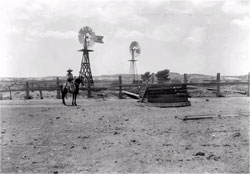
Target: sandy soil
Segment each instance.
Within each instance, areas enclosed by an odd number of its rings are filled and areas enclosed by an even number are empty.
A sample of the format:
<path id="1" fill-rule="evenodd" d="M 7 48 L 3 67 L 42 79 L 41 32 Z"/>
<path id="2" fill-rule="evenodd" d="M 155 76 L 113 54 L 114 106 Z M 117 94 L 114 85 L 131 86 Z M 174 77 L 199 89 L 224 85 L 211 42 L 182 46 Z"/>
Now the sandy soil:
<path id="1" fill-rule="evenodd" d="M 190 99 L 192 106 L 179 108 L 162 108 L 148 107 L 131 99 L 120 100 L 113 98 L 109 98 L 105 101 L 92 99 L 80 99 L 76 107 L 62 105 L 60 100 L 23 100 L 1 101 L 1 173 L 13 172 L 28 173 L 103 173 L 117 172 L 122 173 L 195 173 L 249 173 L 249 116 L 244 115 L 209 119 L 182 121 L 174 116 L 199 115 L 249 113 L 250 98 L 244 97 L 230 98 L 194 98 Z"/>

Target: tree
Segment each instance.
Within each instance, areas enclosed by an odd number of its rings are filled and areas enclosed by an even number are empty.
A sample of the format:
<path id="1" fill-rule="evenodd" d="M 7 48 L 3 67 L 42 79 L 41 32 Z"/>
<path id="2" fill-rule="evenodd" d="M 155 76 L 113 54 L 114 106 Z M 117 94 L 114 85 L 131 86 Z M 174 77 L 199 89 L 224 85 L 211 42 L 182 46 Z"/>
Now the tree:
<path id="1" fill-rule="evenodd" d="M 145 72 L 145 73 L 141 75 L 141 79 L 144 81 L 149 81 L 150 78 L 152 74 L 149 72 Z"/>
<path id="2" fill-rule="evenodd" d="M 166 70 L 158 71 L 155 76 L 157 77 L 159 83 L 163 83 L 170 80 L 171 79 L 167 77 L 169 77 L 169 72 L 171 72 L 167 69 L 164 69 Z"/>

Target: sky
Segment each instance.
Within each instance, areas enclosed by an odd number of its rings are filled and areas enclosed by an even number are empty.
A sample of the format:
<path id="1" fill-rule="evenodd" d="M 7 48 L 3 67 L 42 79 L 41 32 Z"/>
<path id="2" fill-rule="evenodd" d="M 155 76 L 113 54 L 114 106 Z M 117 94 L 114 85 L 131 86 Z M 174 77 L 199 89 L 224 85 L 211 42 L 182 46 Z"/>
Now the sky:
<path id="1" fill-rule="evenodd" d="M 147 72 L 155 73 L 164 69 L 168 69 L 172 72 L 194 74 L 202 74 L 215 75 L 219 72 L 223 75 L 244 75 L 250 72 L 250 0 L 0 0 L 0 67 L 0 77 L 33 77 L 56 76 L 65 76 L 68 68 L 74 69 L 73 74 L 78 75 L 80 68 L 82 53 L 76 50 L 83 49 L 78 40 L 78 31 L 85 26 L 91 27 L 96 35 L 104 36 L 104 44 L 95 43 L 90 54 L 90 60 L 92 75 L 128 74 L 129 70 L 131 55 L 129 51 L 129 46 L 132 41 L 137 41 L 140 45 L 141 53 L 136 59 L 137 70 L 139 74 Z"/>

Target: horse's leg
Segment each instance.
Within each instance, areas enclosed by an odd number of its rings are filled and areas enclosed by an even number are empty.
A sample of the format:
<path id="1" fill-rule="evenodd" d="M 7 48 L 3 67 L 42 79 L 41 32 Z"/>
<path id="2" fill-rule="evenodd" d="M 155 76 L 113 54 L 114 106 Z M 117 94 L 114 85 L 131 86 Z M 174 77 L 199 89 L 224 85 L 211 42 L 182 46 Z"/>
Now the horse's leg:
<path id="1" fill-rule="evenodd" d="M 77 106 L 76 100 L 77 98 L 78 93 L 79 95 L 79 86 L 77 86 L 75 92 L 75 106 Z"/>
<path id="2" fill-rule="evenodd" d="M 76 100 L 77 96 L 77 92 L 75 95 L 75 106 L 77 106 Z"/>
<path id="3" fill-rule="evenodd" d="M 75 95 L 73 91 L 72 96 L 72 106 L 74 106 L 74 101 Z"/>
<path id="4" fill-rule="evenodd" d="M 65 103 L 64 98 L 64 94 L 63 89 L 61 89 L 62 99 L 62 101 L 63 105 Z"/>
<path id="5" fill-rule="evenodd" d="M 65 89 L 63 89 L 61 90 L 62 94 L 62 102 L 65 106 L 66 105 L 65 100 L 65 96 L 66 92 Z"/>

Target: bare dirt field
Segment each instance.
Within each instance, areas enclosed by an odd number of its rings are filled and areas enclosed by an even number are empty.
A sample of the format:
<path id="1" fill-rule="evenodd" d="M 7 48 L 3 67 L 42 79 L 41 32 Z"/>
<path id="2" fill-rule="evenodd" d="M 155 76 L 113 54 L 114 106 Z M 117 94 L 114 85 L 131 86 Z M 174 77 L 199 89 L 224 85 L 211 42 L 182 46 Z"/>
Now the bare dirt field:
<path id="1" fill-rule="evenodd" d="M 109 98 L 105 101 L 92 99 L 78 99 L 79 106 L 63 106 L 60 100 L 49 99 L 43 100 L 23 100 L 1 101 L 1 173 L 109 173 L 113 172 L 122 173 L 239 173 L 249 173 L 249 115 L 249 109 L 250 97 L 233 97 L 229 98 L 189 98 L 192 106 L 179 108 L 161 108 L 151 107 L 135 102 L 137 100 Z M 241 114 L 237 116 L 217 117 L 211 119 L 193 120 L 184 121 L 175 117 L 191 115 L 214 115 L 216 114 Z"/>

